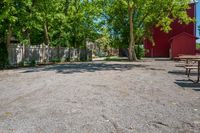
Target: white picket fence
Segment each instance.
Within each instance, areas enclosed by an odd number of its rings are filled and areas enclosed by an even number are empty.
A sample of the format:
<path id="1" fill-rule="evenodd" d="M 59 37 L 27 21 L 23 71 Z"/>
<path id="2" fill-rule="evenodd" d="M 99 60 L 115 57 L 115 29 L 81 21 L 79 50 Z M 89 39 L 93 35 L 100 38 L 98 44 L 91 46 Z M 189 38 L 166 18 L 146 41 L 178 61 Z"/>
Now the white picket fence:
<path id="1" fill-rule="evenodd" d="M 79 54 L 80 55 L 77 49 L 72 49 L 61 47 L 51 47 L 43 45 L 27 46 L 16 44 L 12 44 L 8 49 L 9 57 L 9 61 L 10 65 L 15 65 L 25 61 L 25 62 L 29 62 L 34 61 L 37 63 L 41 63 L 50 61 L 56 59 L 61 59 L 61 61 L 66 61 L 69 57 L 70 56 L 71 58 L 71 60 L 78 58 Z M 69 53 L 70 51 L 70 54 Z"/>

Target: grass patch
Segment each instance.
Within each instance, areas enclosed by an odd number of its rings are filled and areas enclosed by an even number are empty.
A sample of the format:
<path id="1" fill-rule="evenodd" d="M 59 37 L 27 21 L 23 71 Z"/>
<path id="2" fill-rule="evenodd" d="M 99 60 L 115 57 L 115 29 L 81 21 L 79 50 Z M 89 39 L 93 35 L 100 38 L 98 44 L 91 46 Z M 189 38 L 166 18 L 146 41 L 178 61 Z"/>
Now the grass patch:
<path id="1" fill-rule="evenodd" d="M 197 49 L 200 49 L 200 43 L 197 43 L 196 46 Z"/>

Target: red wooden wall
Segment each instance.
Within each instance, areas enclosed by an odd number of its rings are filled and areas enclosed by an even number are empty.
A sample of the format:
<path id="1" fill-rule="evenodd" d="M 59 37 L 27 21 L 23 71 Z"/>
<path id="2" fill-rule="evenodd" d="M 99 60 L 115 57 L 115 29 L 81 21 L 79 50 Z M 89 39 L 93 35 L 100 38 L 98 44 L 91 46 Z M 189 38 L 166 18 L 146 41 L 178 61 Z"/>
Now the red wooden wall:
<path id="1" fill-rule="evenodd" d="M 196 37 L 192 36 L 192 35 L 185 32 L 184 32 L 180 34 L 179 34 L 172 39 L 171 42 L 171 56 L 172 58 L 177 57 L 182 54 L 195 55 L 196 53 L 196 45 L 192 45 L 195 44 L 196 44 Z"/>
<path id="2" fill-rule="evenodd" d="M 171 44 L 170 39 L 175 36 L 183 32 L 189 33 L 190 34 L 194 36 L 195 36 L 195 24 L 193 23 L 187 24 L 189 25 L 183 24 L 178 23 L 178 20 L 174 21 L 171 26 L 172 30 L 168 33 L 161 32 L 159 28 L 154 28 L 152 32 L 155 43 L 155 46 L 152 46 L 152 43 L 150 41 L 146 40 L 144 42 L 144 46 L 146 50 L 146 56 L 149 57 L 169 57 L 169 53 L 171 46 Z M 188 15 L 192 18 L 196 17 L 195 16 L 195 4 L 190 4 L 191 8 L 188 11 Z M 182 38 L 183 40 L 185 39 L 183 38 Z M 191 44 L 194 45 L 196 44 Z M 181 43 L 180 41 L 179 43 Z"/>

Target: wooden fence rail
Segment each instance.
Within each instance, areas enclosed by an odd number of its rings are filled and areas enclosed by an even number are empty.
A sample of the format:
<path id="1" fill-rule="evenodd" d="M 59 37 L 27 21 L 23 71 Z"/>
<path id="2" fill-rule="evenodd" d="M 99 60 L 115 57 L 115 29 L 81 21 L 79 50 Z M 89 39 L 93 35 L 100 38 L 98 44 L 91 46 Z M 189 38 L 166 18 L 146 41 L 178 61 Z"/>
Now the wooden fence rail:
<path id="1" fill-rule="evenodd" d="M 73 60 L 77 60 L 86 59 L 87 61 L 91 60 L 92 54 L 93 53 L 89 50 L 85 49 L 76 50 L 78 49 L 71 49 L 63 47 L 51 47 L 43 45 L 38 45 L 32 46 L 28 45 L 28 46 L 16 44 L 12 44 L 8 49 L 9 57 L 9 64 L 12 65 L 16 65 L 21 63 L 22 62 L 29 62 L 33 61 L 37 63 L 51 62 L 53 60 L 59 60 L 63 62 L 66 61 Z M 82 57 L 83 56 L 85 57 Z"/>

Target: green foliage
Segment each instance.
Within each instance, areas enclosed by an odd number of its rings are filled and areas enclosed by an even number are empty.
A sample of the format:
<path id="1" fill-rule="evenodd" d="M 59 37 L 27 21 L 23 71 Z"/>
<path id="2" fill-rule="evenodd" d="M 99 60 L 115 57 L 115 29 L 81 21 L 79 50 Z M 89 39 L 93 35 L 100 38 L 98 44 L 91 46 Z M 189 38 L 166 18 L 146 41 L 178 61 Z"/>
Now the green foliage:
<path id="1" fill-rule="evenodd" d="M 28 67 L 26 66 L 30 67 L 29 66 L 33 67 L 37 65 L 37 62 L 33 59 L 31 60 L 29 60 L 23 61 L 19 63 L 18 64 L 19 67 Z"/>
<path id="2" fill-rule="evenodd" d="M 30 66 L 33 66 L 31 67 L 36 66 L 36 64 L 37 64 L 35 60 L 31 60 L 30 62 Z"/>
<path id="3" fill-rule="evenodd" d="M 103 29 L 102 32 L 101 36 L 96 40 L 97 46 L 98 44 L 99 49 L 104 50 L 102 51 L 106 52 L 110 49 L 111 45 L 111 42 L 109 34 L 106 28 L 101 28 Z"/>
<path id="4" fill-rule="evenodd" d="M 197 49 L 200 49 L 200 43 L 197 43 L 196 46 Z"/>
<path id="5" fill-rule="evenodd" d="M 135 45 L 135 49 L 136 55 L 138 59 L 142 59 L 145 55 L 145 50 L 143 46 L 144 45 Z"/>
<path id="6" fill-rule="evenodd" d="M 6 29 L 7 25 L 5 21 L 1 21 L 1 18 L 5 17 L 6 13 L 6 11 L 0 10 L 0 69 L 3 69 L 7 67 L 9 63 L 8 58 L 8 54 L 6 42 Z M 4 6 L 4 5 L 1 1 L 0 3 L 0 9 L 5 7 Z"/>
<path id="7" fill-rule="evenodd" d="M 24 67 L 25 66 L 24 61 L 22 61 L 18 63 L 19 68 L 20 67 Z"/>
<path id="8" fill-rule="evenodd" d="M 102 12 L 101 7 L 103 0 L 90 1 L 86 0 L 33 0 L 35 1 L 29 0 L 5 0 L 2 2 L 0 2 L 1 9 L 0 10 L 0 19 L 12 25 L 13 33 L 21 43 L 26 44 L 32 44 L 37 45 L 43 43 L 47 44 L 46 42 L 48 38 L 48 42 L 50 45 L 55 46 L 59 45 L 62 46 L 81 47 L 81 45 L 85 45 L 86 38 L 93 40 L 97 38 L 99 33 L 97 33 L 98 29 L 98 24 L 97 20 Z M 46 34 L 44 31 L 44 24 L 47 28 Z"/>

